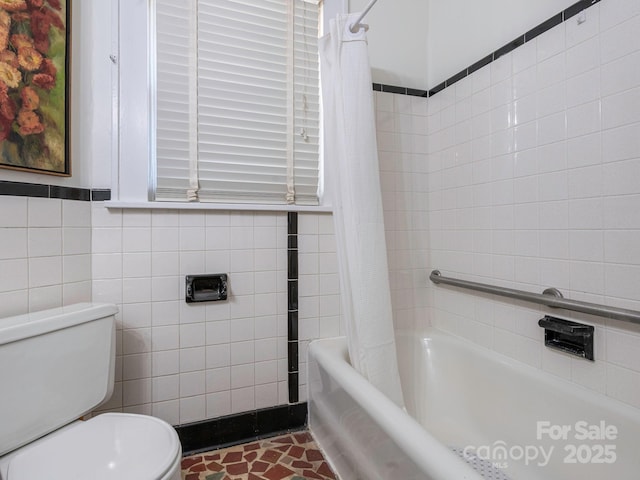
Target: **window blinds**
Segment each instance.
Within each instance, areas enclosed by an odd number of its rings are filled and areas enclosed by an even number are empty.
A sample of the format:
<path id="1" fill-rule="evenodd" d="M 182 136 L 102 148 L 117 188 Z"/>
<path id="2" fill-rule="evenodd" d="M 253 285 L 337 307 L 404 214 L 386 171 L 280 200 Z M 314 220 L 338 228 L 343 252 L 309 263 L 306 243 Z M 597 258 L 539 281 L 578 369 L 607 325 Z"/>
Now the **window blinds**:
<path id="1" fill-rule="evenodd" d="M 319 15 L 319 2 L 312 0 L 155 0 L 156 41 L 155 160 L 155 200 L 277 204 L 293 203 L 311 205 L 318 203 L 319 85 L 317 44 Z"/>

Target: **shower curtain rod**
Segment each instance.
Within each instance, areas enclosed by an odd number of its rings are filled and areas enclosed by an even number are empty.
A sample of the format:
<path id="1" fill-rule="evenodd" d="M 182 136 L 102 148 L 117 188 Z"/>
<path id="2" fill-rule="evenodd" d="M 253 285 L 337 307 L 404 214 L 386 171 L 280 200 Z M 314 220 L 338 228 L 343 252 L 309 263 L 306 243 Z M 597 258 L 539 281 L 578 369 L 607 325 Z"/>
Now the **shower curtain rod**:
<path id="1" fill-rule="evenodd" d="M 360 16 L 352 26 L 351 24 L 350 31 L 354 34 L 358 32 L 360 28 L 367 28 L 367 26 L 361 23 L 363 19 L 371 9 L 377 1 L 378 0 L 372 0 L 366 7 Z"/>

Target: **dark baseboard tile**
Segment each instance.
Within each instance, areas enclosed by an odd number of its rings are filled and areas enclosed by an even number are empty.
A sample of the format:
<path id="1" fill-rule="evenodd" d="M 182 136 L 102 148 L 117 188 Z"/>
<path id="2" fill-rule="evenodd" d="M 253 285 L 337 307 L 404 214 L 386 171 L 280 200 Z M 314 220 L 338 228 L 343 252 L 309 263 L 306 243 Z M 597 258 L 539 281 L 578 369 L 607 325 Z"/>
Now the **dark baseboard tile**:
<path id="1" fill-rule="evenodd" d="M 307 425 L 307 403 L 299 403 L 295 404 L 273 407 L 182 425 L 175 427 L 181 442 L 184 456 L 218 449 L 280 434 L 304 429 Z"/>

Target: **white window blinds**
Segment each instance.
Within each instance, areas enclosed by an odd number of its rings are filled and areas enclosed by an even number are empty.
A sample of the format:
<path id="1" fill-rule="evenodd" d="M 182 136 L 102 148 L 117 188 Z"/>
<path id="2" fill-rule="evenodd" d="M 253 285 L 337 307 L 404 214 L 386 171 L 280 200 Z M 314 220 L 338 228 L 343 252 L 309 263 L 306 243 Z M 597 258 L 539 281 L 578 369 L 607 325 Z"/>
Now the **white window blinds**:
<path id="1" fill-rule="evenodd" d="M 155 122 L 155 200 L 277 204 L 293 203 L 309 205 L 318 204 L 319 140 L 319 80 L 317 47 L 319 8 L 316 0 L 155 0 L 156 49 L 154 118 Z"/>

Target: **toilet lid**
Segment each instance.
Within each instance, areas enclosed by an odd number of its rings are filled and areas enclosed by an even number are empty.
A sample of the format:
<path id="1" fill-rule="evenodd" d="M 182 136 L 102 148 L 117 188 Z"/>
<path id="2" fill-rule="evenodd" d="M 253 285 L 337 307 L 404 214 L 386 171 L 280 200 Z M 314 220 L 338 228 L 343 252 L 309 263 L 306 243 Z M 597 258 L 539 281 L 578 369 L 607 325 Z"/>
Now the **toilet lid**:
<path id="1" fill-rule="evenodd" d="M 50 480 L 90 479 L 97 480 L 155 480 L 161 478 L 172 466 L 181 454 L 181 447 L 176 431 L 167 423 L 157 418 L 139 415 L 106 413 L 78 424 L 57 434 L 53 433 L 43 441 L 35 445 L 26 447 L 10 461 L 8 469 L 8 480 L 33 480 L 41 477 Z"/>

